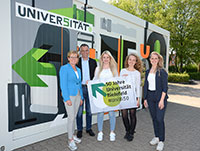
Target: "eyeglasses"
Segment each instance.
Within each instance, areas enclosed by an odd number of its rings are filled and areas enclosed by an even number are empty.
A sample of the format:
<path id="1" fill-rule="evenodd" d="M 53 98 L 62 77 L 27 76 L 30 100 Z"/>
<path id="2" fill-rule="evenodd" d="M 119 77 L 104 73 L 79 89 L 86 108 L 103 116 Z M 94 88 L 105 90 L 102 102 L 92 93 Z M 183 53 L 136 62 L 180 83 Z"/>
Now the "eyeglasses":
<path id="1" fill-rule="evenodd" d="M 79 57 L 68 57 L 72 59 L 77 59 Z"/>

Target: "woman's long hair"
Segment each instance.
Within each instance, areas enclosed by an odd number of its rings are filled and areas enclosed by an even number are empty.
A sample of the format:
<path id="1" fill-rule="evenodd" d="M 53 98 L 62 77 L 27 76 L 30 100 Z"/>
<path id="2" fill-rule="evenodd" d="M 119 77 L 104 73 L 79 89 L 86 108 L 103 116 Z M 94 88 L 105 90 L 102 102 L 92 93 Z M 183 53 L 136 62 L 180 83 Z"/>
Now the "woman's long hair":
<path id="1" fill-rule="evenodd" d="M 106 54 L 110 57 L 110 64 L 109 62 L 110 69 L 114 77 L 115 76 L 117 75 L 117 64 L 111 53 L 107 50 L 106 50 L 101 54 L 100 61 L 100 66 L 99 67 L 98 78 L 103 69 L 103 55 Z"/>
<path id="2" fill-rule="evenodd" d="M 129 67 L 128 62 L 129 57 L 132 56 L 136 57 L 136 62 L 134 66 L 134 68 L 140 72 L 141 73 L 142 73 L 143 67 L 141 59 L 136 55 L 136 54 L 132 53 L 128 55 L 125 60 L 124 64 L 125 68 L 128 68 Z"/>

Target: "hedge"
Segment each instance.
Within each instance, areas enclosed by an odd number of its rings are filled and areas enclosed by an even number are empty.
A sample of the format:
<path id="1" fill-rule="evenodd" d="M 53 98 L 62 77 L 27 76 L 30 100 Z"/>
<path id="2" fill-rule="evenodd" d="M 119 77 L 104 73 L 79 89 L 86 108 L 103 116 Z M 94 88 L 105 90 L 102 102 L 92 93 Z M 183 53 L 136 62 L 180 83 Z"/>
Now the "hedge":
<path id="1" fill-rule="evenodd" d="M 188 64 L 190 65 L 183 66 L 183 72 L 185 72 L 189 73 L 189 72 L 193 73 L 194 72 L 198 72 L 198 66 L 195 64 Z M 176 66 L 170 66 L 169 65 L 168 70 L 170 73 L 174 73 L 179 72 L 177 70 L 179 69 L 176 69 Z"/>
<path id="2" fill-rule="evenodd" d="M 168 76 L 168 82 L 181 83 L 188 83 L 189 81 L 190 76 L 186 73 L 169 73 Z"/>
<path id="3" fill-rule="evenodd" d="M 196 80 L 200 80 L 200 72 L 191 72 L 189 73 L 188 73 L 190 77 L 190 79 Z"/>
<path id="4" fill-rule="evenodd" d="M 192 72 L 197 72 L 198 70 L 198 66 L 195 64 L 190 64 L 188 65 L 183 67 L 183 71 L 186 71 L 187 73 Z"/>

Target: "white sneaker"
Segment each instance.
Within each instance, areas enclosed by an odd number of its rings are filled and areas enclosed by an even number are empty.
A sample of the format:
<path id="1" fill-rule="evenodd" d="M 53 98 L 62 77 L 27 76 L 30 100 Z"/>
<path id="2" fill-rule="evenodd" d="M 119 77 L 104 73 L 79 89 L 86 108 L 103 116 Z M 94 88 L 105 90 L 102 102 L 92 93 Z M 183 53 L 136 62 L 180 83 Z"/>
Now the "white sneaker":
<path id="1" fill-rule="evenodd" d="M 164 145 L 165 144 L 161 141 L 159 141 L 159 142 L 156 149 L 158 151 L 163 151 Z"/>
<path id="2" fill-rule="evenodd" d="M 71 142 L 70 140 L 68 146 L 71 151 L 73 151 L 77 150 L 77 147 L 74 141 L 73 139 Z"/>
<path id="3" fill-rule="evenodd" d="M 113 132 L 111 132 L 110 135 L 110 141 L 115 141 L 115 136 L 117 135 Z"/>
<path id="4" fill-rule="evenodd" d="M 78 137 L 74 135 L 73 138 L 75 143 L 79 143 L 77 144 L 81 143 L 81 139 L 77 138 Z"/>
<path id="5" fill-rule="evenodd" d="M 149 145 L 155 145 L 159 143 L 159 138 L 158 137 L 154 137 L 149 143 L 151 144 Z"/>
<path id="6" fill-rule="evenodd" d="M 98 141 L 102 141 L 103 139 L 103 133 L 101 132 L 99 132 L 97 138 Z"/>

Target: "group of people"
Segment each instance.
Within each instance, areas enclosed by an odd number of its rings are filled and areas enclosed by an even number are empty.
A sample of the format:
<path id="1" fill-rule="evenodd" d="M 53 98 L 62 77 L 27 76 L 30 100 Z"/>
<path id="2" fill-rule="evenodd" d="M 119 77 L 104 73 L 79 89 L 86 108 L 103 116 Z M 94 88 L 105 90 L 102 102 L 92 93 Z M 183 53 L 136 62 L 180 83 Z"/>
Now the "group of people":
<path id="1" fill-rule="evenodd" d="M 80 47 L 80 52 L 81 56 L 79 59 L 79 55 L 77 51 L 70 51 L 67 56 L 68 58 L 68 64 L 62 66 L 60 70 L 60 83 L 61 91 L 67 113 L 68 117 L 67 129 L 68 131 L 68 141 L 70 150 L 76 150 L 77 148 L 76 143 L 81 143 L 82 134 L 83 130 L 83 106 L 85 102 L 86 116 L 86 132 L 91 136 L 96 136 L 92 129 L 92 116 L 91 112 L 89 99 L 87 85 L 89 80 L 93 80 L 109 78 L 115 77 L 119 76 L 117 70 L 117 64 L 111 53 L 108 51 L 103 51 L 100 58 L 99 63 L 99 67 L 94 59 L 89 58 L 89 48 L 87 44 L 82 44 Z M 162 151 L 164 147 L 165 134 L 164 117 L 165 112 L 168 98 L 167 94 L 168 84 L 167 80 L 168 76 L 166 71 L 163 68 L 163 59 L 161 55 L 156 52 L 151 52 L 150 58 L 151 68 L 146 71 L 144 89 L 144 105 L 146 108 L 149 107 L 153 123 L 155 137 L 150 141 L 150 145 L 157 145 L 157 150 Z M 120 76 L 132 76 L 131 80 L 132 79 L 135 86 L 135 90 L 132 90 L 136 93 L 137 106 L 139 107 L 141 79 L 142 66 L 142 62 L 139 57 L 135 54 L 130 54 L 126 57 L 124 65 L 126 67 L 120 71 Z M 130 108 L 121 110 L 122 114 L 122 118 L 126 133 L 124 137 L 127 141 L 133 141 L 137 121 L 136 116 L 136 108 Z M 116 116 L 115 111 L 109 111 L 110 127 L 110 141 L 115 141 L 116 137 L 115 130 L 116 120 Z M 98 112 L 97 115 L 97 124 L 98 128 L 97 141 L 103 141 L 103 126 L 104 112 Z M 77 133 L 75 136 L 75 120 L 77 124 Z"/>

